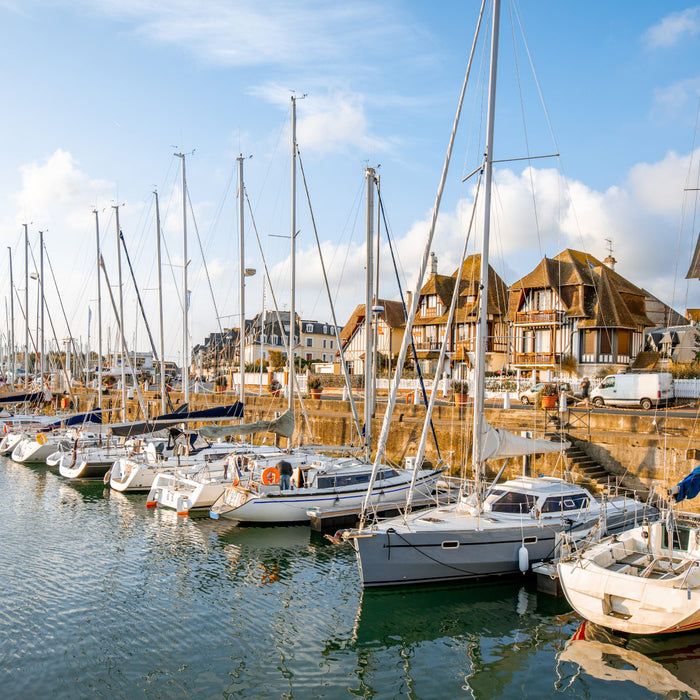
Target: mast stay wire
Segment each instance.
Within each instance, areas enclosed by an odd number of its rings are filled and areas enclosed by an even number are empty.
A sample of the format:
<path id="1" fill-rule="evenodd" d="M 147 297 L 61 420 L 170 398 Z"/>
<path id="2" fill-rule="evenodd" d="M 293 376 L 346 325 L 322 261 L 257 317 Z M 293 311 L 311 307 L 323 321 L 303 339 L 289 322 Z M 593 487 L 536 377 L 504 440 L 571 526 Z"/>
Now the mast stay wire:
<path id="1" fill-rule="evenodd" d="M 331 311 L 333 326 L 341 362 L 344 378 L 346 382 L 356 431 L 358 436 L 362 436 L 362 431 L 358 413 L 349 379 L 349 374 L 341 341 L 339 327 L 337 321 L 335 310 L 335 306 L 332 298 L 323 255 L 317 229 L 315 218 L 311 204 L 310 195 L 304 169 L 298 144 L 295 144 L 301 173 L 310 214 L 311 222 L 318 251 L 324 282 L 324 286 L 326 290 Z"/>
<path id="2" fill-rule="evenodd" d="M 248 207 L 257 243 L 262 259 L 263 267 L 274 306 L 276 318 L 280 331 L 284 328 L 281 318 L 269 271 L 263 251 L 261 242 L 253 214 L 249 198 L 244 189 L 244 193 Z M 305 405 L 301 391 L 299 389 L 296 371 L 292 371 L 290 379 L 295 383 L 298 398 L 300 402 L 302 413 L 305 421 L 309 436 L 313 436 Z M 282 331 L 281 336 L 283 341 L 283 345 L 289 357 L 290 348 L 287 336 Z M 294 319 L 290 319 L 290 326 L 294 323 Z"/>

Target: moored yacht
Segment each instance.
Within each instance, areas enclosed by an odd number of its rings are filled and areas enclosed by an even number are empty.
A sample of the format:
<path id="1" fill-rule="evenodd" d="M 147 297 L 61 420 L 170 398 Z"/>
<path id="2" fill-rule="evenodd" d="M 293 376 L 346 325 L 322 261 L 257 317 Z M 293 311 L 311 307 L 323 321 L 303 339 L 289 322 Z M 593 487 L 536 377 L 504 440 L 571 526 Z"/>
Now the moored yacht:
<path id="1" fill-rule="evenodd" d="M 310 511 L 321 511 L 325 514 L 359 512 L 365 500 L 374 465 L 351 457 L 334 457 L 315 455 L 309 461 L 294 465 L 290 489 L 281 491 L 279 470 L 276 466 L 253 463 L 246 469 L 238 472 L 232 484 L 227 487 L 209 512 L 213 519 L 225 518 L 245 523 L 266 524 L 284 524 L 310 522 Z M 371 507 L 384 508 L 405 504 L 407 493 L 411 485 L 412 471 L 386 465 L 377 473 L 371 496 Z M 424 496 L 430 496 L 443 469 L 420 470 L 414 488 Z"/>

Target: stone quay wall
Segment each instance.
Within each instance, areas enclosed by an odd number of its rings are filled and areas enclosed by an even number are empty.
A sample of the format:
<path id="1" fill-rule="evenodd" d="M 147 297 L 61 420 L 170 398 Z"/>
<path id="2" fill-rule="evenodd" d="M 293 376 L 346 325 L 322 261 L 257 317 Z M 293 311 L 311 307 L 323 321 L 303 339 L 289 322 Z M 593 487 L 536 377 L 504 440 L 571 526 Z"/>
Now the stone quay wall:
<path id="1" fill-rule="evenodd" d="M 572 410 L 565 412 L 515 408 L 511 409 L 487 408 L 486 417 L 490 424 L 518 433 L 527 431 L 534 437 L 559 435 L 578 444 L 623 484 L 632 488 L 649 488 L 654 482 L 666 487 L 673 486 L 699 463 L 687 454 L 700 443 L 700 425 L 694 417 L 684 417 L 673 411 L 661 411 L 655 415 L 644 415 L 634 410 L 612 413 L 584 410 Z M 295 409 L 296 431 L 293 443 L 357 447 L 360 441 L 354 425 L 349 401 L 304 398 L 308 420 L 307 428 L 298 400 Z M 440 405 L 434 408 L 433 425 L 443 461 L 450 465 L 451 474 L 470 473 L 470 452 L 473 414 L 471 406 Z M 425 414 L 424 406 L 401 402 L 396 404 L 388 436 L 386 454 L 390 460 L 400 463 L 415 453 L 420 440 Z M 245 402 L 245 422 L 271 419 L 287 410 L 287 400 L 282 397 L 248 395 Z M 226 392 L 213 394 L 190 394 L 190 406 L 192 410 L 236 402 L 236 394 Z M 533 474 L 557 474 L 567 467 L 558 454 L 535 458 L 529 468 Z M 109 420 L 121 421 L 121 395 L 117 392 L 103 395 L 103 409 L 112 409 Z M 156 392 L 145 392 L 144 397 L 150 417 L 160 414 L 160 399 Z M 375 443 L 381 433 L 385 404 L 380 401 L 371 427 Z M 432 433 L 428 434 L 425 458 L 437 464 L 438 455 Z M 96 406 L 95 395 L 76 395 L 78 411 Z M 505 477 L 522 473 L 522 460 L 511 460 L 504 470 Z M 137 400 L 128 400 L 126 420 L 137 420 L 140 416 Z M 364 411 L 362 402 L 356 402 L 357 410 L 362 424 Z M 257 441 L 273 442 L 272 435 L 257 435 Z M 183 399 L 174 391 L 170 396 L 175 406 Z M 488 474 L 494 477 L 500 465 L 495 463 Z"/>

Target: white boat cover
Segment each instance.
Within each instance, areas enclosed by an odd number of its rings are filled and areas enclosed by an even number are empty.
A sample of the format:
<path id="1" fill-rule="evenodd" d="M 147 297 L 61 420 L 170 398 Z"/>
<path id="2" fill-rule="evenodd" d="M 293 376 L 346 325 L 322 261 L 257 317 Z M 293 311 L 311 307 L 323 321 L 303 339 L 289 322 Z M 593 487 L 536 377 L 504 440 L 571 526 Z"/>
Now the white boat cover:
<path id="1" fill-rule="evenodd" d="M 537 454 L 556 453 L 570 446 L 569 441 L 555 442 L 544 439 L 527 438 L 516 435 L 500 428 L 495 428 L 484 421 L 481 448 L 481 461 L 501 459 Z"/>
<path id="2" fill-rule="evenodd" d="M 247 435 L 259 432 L 273 432 L 290 440 L 294 432 L 295 424 L 294 411 L 288 410 L 278 418 L 270 421 L 261 421 L 245 424 L 224 426 L 208 425 L 203 426 L 199 429 L 199 433 L 205 437 L 211 439 L 216 439 L 230 435 Z"/>

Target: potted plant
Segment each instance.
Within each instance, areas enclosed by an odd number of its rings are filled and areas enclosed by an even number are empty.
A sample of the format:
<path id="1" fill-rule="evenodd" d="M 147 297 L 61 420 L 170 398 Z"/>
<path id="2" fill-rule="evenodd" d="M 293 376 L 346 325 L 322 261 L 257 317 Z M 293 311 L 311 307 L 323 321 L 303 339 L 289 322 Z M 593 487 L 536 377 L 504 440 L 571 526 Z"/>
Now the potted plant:
<path id="1" fill-rule="evenodd" d="M 308 378 L 307 386 L 310 392 L 312 398 L 316 399 L 320 399 L 323 389 L 323 385 L 320 377 L 316 376 L 312 376 Z"/>
<path id="2" fill-rule="evenodd" d="M 455 405 L 460 406 L 465 406 L 467 403 L 469 385 L 467 381 L 461 380 L 457 380 L 452 382 L 452 390 L 454 397 Z"/>
<path id="3" fill-rule="evenodd" d="M 541 391 L 541 404 L 543 409 L 552 408 L 556 407 L 558 396 L 557 387 L 553 384 L 545 384 Z"/>
<path id="4" fill-rule="evenodd" d="M 215 382 L 216 392 L 224 392 L 227 387 L 227 381 L 226 377 L 222 375 L 216 378 L 214 384 Z"/>
<path id="5" fill-rule="evenodd" d="M 268 390 L 272 395 L 273 397 L 277 397 L 280 395 L 282 387 L 280 382 L 274 379 L 268 384 Z"/>

